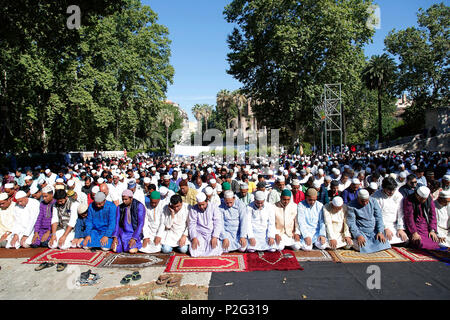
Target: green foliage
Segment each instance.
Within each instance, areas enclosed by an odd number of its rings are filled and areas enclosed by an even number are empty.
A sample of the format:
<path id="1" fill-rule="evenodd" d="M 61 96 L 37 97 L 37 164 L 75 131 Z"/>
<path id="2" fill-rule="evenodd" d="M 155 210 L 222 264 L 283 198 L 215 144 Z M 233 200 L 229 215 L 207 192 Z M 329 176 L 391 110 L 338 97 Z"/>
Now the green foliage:
<path id="1" fill-rule="evenodd" d="M 138 0 L 122 0 L 109 5 L 109 1 L 79 1 L 82 14 L 81 29 L 69 30 L 66 26 L 65 10 L 69 5 L 67 1 L 50 2 L 46 1 L 29 2 L 19 1 L 15 4 L 9 4 L 1 10 L 8 17 L 0 30 L 0 61 L 1 83 L 0 100 L 4 108 L 0 142 L 3 150 L 18 151 L 26 150 L 43 152 L 66 150 L 121 149 L 126 148 L 131 150 L 138 146 L 159 146 L 159 139 L 149 139 L 152 129 L 158 135 L 163 131 L 161 127 L 152 126 L 174 73 L 173 67 L 169 63 L 170 51 L 167 27 L 157 24 L 157 15 L 147 6 L 142 6 Z M 27 12 L 22 18 L 17 12 Z"/>

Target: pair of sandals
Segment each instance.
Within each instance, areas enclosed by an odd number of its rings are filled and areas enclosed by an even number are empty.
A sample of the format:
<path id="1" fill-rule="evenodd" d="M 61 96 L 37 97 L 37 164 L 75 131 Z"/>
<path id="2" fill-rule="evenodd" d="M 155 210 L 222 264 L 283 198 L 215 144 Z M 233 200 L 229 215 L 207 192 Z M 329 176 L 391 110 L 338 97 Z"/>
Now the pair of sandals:
<path id="1" fill-rule="evenodd" d="M 80 278 L 77 281 L 77 283 L 81 286 L 90 286 L 96 284 L 98 279 L 100 279 L 100 277 L 97 273 L 93 273 L 89 268 L 89 270 L 80 274 Z"/>
<path id="2" fill-rule="evenodd" d="M 43 263 L 42 263 L 37 267 L 33 270 L 38 271 L 40 271 L 47 268 L 51 267 L 55 264 L 50 262 L 45 262 Z M 58 263 L 57 266 L 57 272 L 60 272 L 64 270 L 67 266 L 67 264 L 65 263 Z"/>
<path id="3" fill-rule="evenodd" d="M 141 279 L 141 274 L 140 276 L 139 271 L 136 271 L 131 274 L 126 274 L 128 275 L 124 276 L 120 282 L 123 286 L 124 285 L 128 284 L 131 280 L 136 281 Z"/>
<path id="4" fill-rule="evenodd" d="M 166 284 L 167 287 L 174 287 L 176 286 L 180 283 L 181 279 L 182 278 L 176 275 L 164 274 L 159 276 L 155 284 L 162 285 Z"/>

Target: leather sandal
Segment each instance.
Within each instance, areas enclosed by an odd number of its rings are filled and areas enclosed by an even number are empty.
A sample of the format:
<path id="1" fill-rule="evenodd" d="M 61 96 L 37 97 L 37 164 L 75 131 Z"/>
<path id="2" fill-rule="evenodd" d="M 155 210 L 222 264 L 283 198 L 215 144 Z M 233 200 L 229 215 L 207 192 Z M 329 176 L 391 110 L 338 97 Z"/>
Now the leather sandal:
<path id="1" fill-rule="evenodd" d="M 161 285 L 166 284 L 168 281 L 172 276 L 173 275 L 164 274 L 159 276 L 156 282 L 156 284 Z"/>
<path id="2" fill-rule="evenodd" d="M 43 270 L 43 269 L 51 267 L 55 264 L 53 263 L 47 262 L 43 262 L 45 263 L 42 263 L 37 267 L 33 270 L 38 271 Z"/>

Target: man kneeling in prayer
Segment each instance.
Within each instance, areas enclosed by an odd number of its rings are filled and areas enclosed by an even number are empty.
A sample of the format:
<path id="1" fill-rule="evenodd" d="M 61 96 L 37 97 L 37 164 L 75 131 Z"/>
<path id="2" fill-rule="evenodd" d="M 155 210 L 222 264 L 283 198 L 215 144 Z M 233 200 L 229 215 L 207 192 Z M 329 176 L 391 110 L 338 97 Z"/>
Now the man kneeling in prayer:
<path id="1" fill-rule="evenodd" d="M 290 247 L 294 250 L 299 250 L 301 246 L 300 241 L 300 230 L 299 230 L 296 217 L 297 217 L 297 205 L 291 201 L 292 196 L 292 192 L 288 189 L 284 189 L 281 194 L 281 200 L 275 204 L 275 226 L 276 230 L 275 239 L 276 245 L 278 250 L 283 250 L 286 246 Z"/>
<path id="2" fill-rule="evenodd" d="M 275 209 L 273 205 L 264 199 L 266 199 L 264 191 L 257 191 L 255 194 L 255 199 L 248 207 L 248 234 L 249 244 L 247 249 L 249 252 L 262 251 L 268 251 L 272 252 L 276 251 L 277 246 L 275 242 L 275 236 L 276 232 L 275 223 Z"/>
<path id="3" fill-rule="evenodd" d="M 354 243 L 353 248 L 362 253 L 373 253 L 391 248 L 389 241 L 387 241 L 383 232 L 385 228 L 384 227 L 381 209 L 376 200 L 369 196 L 369 192 L 362 188 L 358 193 L 358 197 L 349 203 L 347 221 L 350 231 L 356 241 Z"/>
<path id="4" fill-rule="evenodd" d="M 353 244 L 348 226 L 346 222 L 347 216 L 347 207 L 344 203 L 343 199 L 339 196 L 335 196 L 332 201 L 323 207 L 323 212 L 327 235 L 330 247 L 334 250 L 339 248 L 350 249 Z"/>

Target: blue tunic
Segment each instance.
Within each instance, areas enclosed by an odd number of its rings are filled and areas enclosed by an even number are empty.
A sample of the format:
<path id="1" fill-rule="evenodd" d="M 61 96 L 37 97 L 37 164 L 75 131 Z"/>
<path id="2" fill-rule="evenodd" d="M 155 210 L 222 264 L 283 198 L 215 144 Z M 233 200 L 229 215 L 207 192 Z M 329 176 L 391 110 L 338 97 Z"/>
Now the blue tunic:
<path id="1" fill-rule="evenodd" d="M 388 240 L 384 243 L 376 239 L 377 233 L 384 233 L 384 227 L 381 208 L 375 199 L 371 197 L 368 204 L 366 206 L 362 206 L 359 204 L 357 199 L 350 202 L 348 206 L 347 224 L 354 239 L 361 235 L 366 239 L 366 244 L 360 248 L 360 253 L 371 253 L 380 251 L 391 248 L 390 244 Z"/>
<path id="2" fill-rule="evenodd" d="M 141 249 L 142 245 L 140 236 L 142 232 L 144 224 L 146 212 L 144 206 L 140 203 L 138 203 L 137 212 L 132 214 L 137 214 L 138 218 L 138 222 L 136 230 L 134 230 L 131 220 L 131 213 L 130 208 L 126 208 L 126 213 L 125 218 L 123 224 L 123 229 L 120 225 L 120 207 L 121 206 L 117 207 L 116 218 L 116 225 L 115 230 L 113 236 L 117 237 L 118 243 L 116 250 L 117 253 L 124 252 L 128 252 L 129 250 L 134 248 Z M 135 246 L 129 247 L 129 242 L 132 238 L 136 240 Z"/>
<path id="3" fill-rule="evenodd" d="M 116 205 L 110 201 L 106 201 L 104 206 L 100 209 L 97 208 L 93 202 L 88 209 L 88 214 L 86 220 L 86 226 L 85 235 L 91 237 L 91 241 L 87 244 L 83 242 L 83 246 L 92 247 L 97 247 L 110 248 L 112 243 L 112 238 L 116 223 Z M 101 246 L 100 241 L 103 236 L 109 237 L 108 242 L 105 246 Z"/>
<path id="4" fill-rule="evenodd" d="M 236 199 L 232 207 L 228 207 L 223 200 L 219 208 L 222 215 L 224 224 L 223 229 L 220 235 L 220 240 L 228 239 L 230 243 L 228 251 L 238 250 L 242 246 L 239 242 L 240 238 L 247 238 L 247 228 L 248 230 L 247 221 L 248 223 L 247 214 L 247 206 L 240 200 L 236 198 Z"/>
<path id="5" fill-rule="evenodd" d="M 311 208 L 309 204 L 304 200 L 298 204 L 297 211 L 297 220 L 298 224 L 301 234 L 301 241 L 302 245 L 306 245 L 305 238 L 311 238 L 313 244 L 318 241 L 320 236 L 326 237 L 326 230 L 323 215 L 323 204 L 317 200 Z"/>

